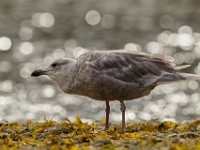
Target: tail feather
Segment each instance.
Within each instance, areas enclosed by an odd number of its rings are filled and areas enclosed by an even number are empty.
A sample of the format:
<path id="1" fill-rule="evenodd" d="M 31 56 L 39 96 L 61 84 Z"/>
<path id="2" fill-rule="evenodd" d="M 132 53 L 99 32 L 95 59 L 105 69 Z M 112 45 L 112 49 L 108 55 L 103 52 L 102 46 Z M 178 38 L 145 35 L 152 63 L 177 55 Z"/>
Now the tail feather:
<path id="1" fill-rule="evenodd" d="M 187 73 L 178 73 L 181 74 L 184 78 L 185 76 L 186 80 L 200 80 L 200 75 L 193 74 Z"/>
<path id="2" fill-rule="evenodd" d="M 182 78 L 175 78 L 175 76 L 171 75 L 166 76 L 166 75 L 162 78 L 161 78 L 158 80 L 157 81 L 158 84 L 164 84 L 176 82 L 186 81 L 195 80 L 200 80 L 200 75 L 198 75 L 187 73 L 179 73 L 180 76 L 182 76 Z"/>

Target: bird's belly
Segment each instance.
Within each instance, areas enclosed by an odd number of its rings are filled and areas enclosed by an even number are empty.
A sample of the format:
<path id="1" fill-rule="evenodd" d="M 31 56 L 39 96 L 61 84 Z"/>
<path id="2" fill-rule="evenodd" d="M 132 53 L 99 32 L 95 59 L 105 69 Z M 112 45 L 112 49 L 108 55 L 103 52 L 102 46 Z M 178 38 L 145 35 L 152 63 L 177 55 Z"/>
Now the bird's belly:
<path id="1" fill-rule="evenodd" d="M 100 100 L 106 100 L 110 101 L 117 100 L 130 100 L 132 99 L 141 97 L 149 94 L 151 91 L 156 85 L 152 85 L 147 87 L 141 87 L 136 83 L 129 83 L 123 82 L 116 80 L 111 80 L 110 78 L 106 78 L 100 74 L 96 74 L 95 76 L 90 75 L 85 77 L 86 78 L 81 78 L 77 80 L 76 89 L 72 91 L 75 91 L 75 93 L 70 93 L 72 94 L 76 94 L 89 97 L 93 99 Z"/>
<path id="2" fill-rule="evenodd" d="M 126 86 L 120 87 L 116 85 L 117 86 L 113 86 L 110 88 L 106 87 L 108 86 L 103 86 L 100 88 L 91 88 L 83 90 L 80 94 L 81 95 L 83 95 L 89 97 L 93 99 L 100 100 L 106 100 L 110 101 L 119 100 L 126 100 L 124 101 L 130 100 L 141 97 L 148 95 L 154 88 L 155 86 L 156 85 L 143 88 L 135 88 L 130 86 Z"/>

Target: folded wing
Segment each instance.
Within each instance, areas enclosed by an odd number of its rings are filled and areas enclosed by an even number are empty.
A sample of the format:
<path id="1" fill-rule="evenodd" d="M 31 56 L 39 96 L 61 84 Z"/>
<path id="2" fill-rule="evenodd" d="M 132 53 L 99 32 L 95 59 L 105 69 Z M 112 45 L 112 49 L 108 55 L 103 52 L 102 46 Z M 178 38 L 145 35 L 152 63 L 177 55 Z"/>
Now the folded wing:
<path id="1" fill-rule="evenodd" d="M 88 52 L 82 55 L 78 58 L 78 63 L 83 63 L 86 65 L 81 65 L 86 68 L 100 73 L 106 77 L 106 76 L 114 80 L 116 80 L 127 83 L 132 83 L 137 84 L 140 86 L 149 86 L 153 84 L 158 84 L 164 82 L 169 82 L 179 80 L 184 80 L 184 77 L 179 74 L 174 68 L 173 58 L 169 56 L 165 55 L 158 54 L 154 55 L 150 55 L 141 53 L 132 53 L 124 51 L 96 51 L 92 52 Z"/>

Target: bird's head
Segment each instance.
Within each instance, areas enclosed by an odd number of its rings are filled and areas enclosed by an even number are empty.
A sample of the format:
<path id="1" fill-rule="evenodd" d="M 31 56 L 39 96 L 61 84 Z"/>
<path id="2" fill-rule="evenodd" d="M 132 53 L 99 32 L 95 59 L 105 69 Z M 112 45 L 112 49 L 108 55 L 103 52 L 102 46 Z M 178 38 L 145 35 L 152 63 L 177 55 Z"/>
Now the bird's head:
<path id="1" fill-rule="evenodd" d="M 61 58 L 63 59 L 59 59 L 55 61 L 50 65 L 46 68 L 39 69 L 34 71 L 31 75 L 31 76 L 36 77 L 43 75 L 47 75 L 48 76 L 52 79 L 58 82 L 61 80 L 65 79 L 73 73 L 76 68 L 76 61 L 75 59 L 67 58 Z"/>

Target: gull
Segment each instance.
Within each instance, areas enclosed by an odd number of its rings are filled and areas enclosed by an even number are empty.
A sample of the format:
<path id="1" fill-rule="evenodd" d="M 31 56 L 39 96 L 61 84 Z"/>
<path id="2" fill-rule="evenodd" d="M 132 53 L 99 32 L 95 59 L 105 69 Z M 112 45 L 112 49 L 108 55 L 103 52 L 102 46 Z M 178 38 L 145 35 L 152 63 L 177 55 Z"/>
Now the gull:
<path id="1" fill-rule="evenodd" d="M 170 56 L 162 54 L 152 54 L 140 53 L 123 50 L 112 50 L 108 51 L 94 51 L 86 52 L 80 56 L 76 59 L 68 58 L 63 58 L 59 59 L 54 62 L 46 68 L 36 70 L 30 75 L 35 77 L 43 75 L 47 75 L 48 76 L 57 83 L 61 90 L 65 93 L 86 96 L 96 100 L 105 101 L 106 106 L 105 110 L 106 114 L 106 118 L 105 129 L 109 129 L 109 121 L 110 107 L 109 102 L 111 101 L 118 100 L 121 105 L 120 109 L 122 113 L 122 130 L 126 129 L 125 117 L 125 113 L 126 107 L 124 101 L 132 100 L 141 97 L 148 95 L 155 87 L 159 85 L 177 81 L 188 80 L 196 80 L 200 79 L 200 76 L 198 75 L 186 73 L 180 73 L 180 70 L 185 69 L 191 65 L 188 65 L 176 67 L 174 63 L 174 59 Z"/>

